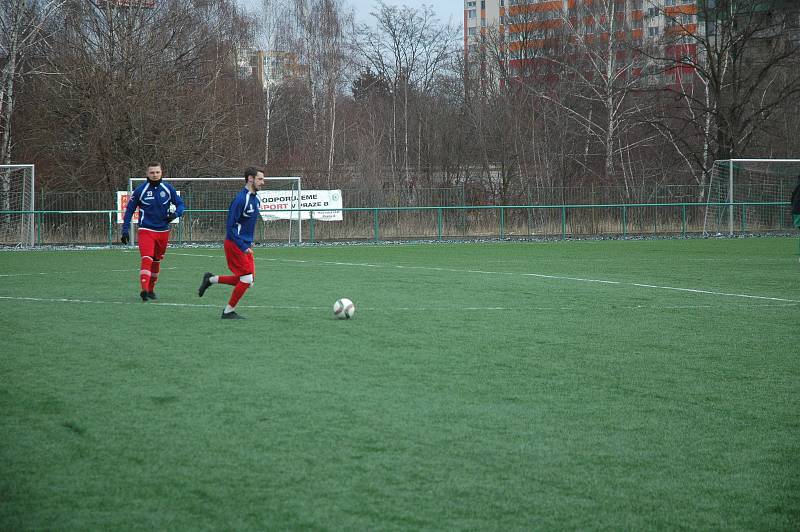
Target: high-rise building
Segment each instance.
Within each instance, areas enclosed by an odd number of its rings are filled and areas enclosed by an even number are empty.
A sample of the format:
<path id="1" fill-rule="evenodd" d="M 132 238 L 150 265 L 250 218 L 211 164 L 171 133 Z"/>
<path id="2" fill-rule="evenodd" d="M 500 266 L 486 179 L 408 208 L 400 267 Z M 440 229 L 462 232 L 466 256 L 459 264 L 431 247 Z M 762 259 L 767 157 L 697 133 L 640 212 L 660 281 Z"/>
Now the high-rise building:
<path id="1" fill-rule="evenodd" d="M 695 57 L 696 47 L 691 36 L 702 30 L 698 23 L 697 0 L 466 0 L 464 4 L 464 35 L 465 57 L 473 72 L 485 70 L 477 68 L 492 57 L 503 61 L 512 77 L 546 78 L 555 71 L 555 62 L 580 61 L 576 54 L 575 49 L 594 47 L 614 51 L 614 59 L 624 63 L 637 57 L 634 51 L 658 48 L 657 54 L 678 59 L 686 56 Z M 674 83 L 691 72 L 691 67 L 683 67 L 653 76 L 660 83 Z M 648 75 L 644 60 L 628 69 L 633 76 Z"/>
<path id="2" fill-rule="evenodd" d="M 244 49 L 239 57 L 238 64 L 240 75 L 244 77 L 254 77 L 264 90 L 269 85 L 289 80 L 307 78 L 309 71 L 308 65 L 301 64 L 296 53 L 292 52 L 273 50 L 269 51 Z"/>

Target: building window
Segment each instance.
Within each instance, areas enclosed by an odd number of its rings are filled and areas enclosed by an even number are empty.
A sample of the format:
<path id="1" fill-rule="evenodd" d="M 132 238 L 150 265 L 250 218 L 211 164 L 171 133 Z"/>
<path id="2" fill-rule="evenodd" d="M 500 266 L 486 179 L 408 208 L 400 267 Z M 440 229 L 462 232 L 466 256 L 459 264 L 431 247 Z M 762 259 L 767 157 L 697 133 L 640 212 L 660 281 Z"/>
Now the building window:
<path id="1" fill-rule="evenodd" d="M 649 36 L 653 37 L 659 35 L 660 32 L 658 27 L 648 27 L 648 36 Z"/>
<path id="2" fill-rule="evenodd" d="M 470 1 L 466 3 L 468 8 L 477 6 L 476 5 L 476 1 Z"/>
<path id="3" fill-rule="evenodd" d="M 469 28 L 468 29 L 468 35 L 473 36 L 477 34 L 477 28 L 475 27 L 471 27 Z"/>
<path id="4" fill-rule="evenodd" d="M 469 10 L 468 11 L 468 18 L 476 18 L 476 9 L 471 9 Z"/>
<path id="5" fill-rule="evenodd" d="M 647 16 L 650 17 L 654 17 L 658 16 L 659 12 L 659 8 L 657 7 L 649 7 L 647 11 Z"/>

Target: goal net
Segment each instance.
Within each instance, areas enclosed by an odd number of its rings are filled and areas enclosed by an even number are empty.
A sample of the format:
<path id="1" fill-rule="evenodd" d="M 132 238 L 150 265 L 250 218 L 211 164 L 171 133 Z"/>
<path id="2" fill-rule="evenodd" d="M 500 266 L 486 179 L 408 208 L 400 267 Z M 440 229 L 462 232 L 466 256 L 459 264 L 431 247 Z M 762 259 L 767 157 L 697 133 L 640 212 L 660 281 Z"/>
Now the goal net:
<path id="1" fill-rule="evenodd" d="M 182 178 L 164 177 L 165 181 L 173 185 L 179 193 L 184 202 L 187 211 L 181 218 L 174 231 L 182 242 L 216 242 L 224 240 L 227 211 L 233 198 L 244 186 L 244 177 L 222 177 Z M 256 242 L 275 241 L 300 242 L 302 238 L 302 224 L 298 213 L 285 220 L 271 221 L 267 224 L 258 224 L 256 231 Z M 262 190 L 283 190 L 296 194 L 301 193 L 301 177 L 266 177 Z M 128 195 L 139 185 L 147 179 L 143 177 L 129 178 Z"/>
<path id="2" fill-rule="evenodd" d="M 35 180 L 35 172 L 34 165 L 24 164 L 16 164 L 14 165 L 0 165 L 0 218 L 0 244 L 7 245 L 16 245 L 33 246 L 35 242 L 34 188 Z"/>
<path id="3" fill-rule="evenodd" d="M 790 212 L 785 203 L 789 201 L 793 187 L 800 172 L 800 159 L 732 159 L 715 161 L 709 178 L 703 227 L 703 235 L 732 235 L 738 232 L 779 231 L 792 227 Z"/>

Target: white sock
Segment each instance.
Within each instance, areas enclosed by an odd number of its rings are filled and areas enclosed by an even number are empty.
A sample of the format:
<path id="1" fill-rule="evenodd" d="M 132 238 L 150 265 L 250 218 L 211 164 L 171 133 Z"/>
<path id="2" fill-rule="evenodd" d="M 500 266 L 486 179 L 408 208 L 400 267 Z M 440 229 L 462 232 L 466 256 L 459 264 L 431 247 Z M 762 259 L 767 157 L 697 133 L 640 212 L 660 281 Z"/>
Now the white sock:
<path id="1" fill-rule="evenodd" d="M 214 275 L 209 278 L 209 282 L 212 284 L 218 284 L 219 280 L 219 276 L 218 275 Z"/>
<path id="2" fill-rule="evenodd" d="M 231 307 L 230 305 L 226 305 L 226 306 L 223 313 L 227 314 L 234 311 L 235 307 Z"/>

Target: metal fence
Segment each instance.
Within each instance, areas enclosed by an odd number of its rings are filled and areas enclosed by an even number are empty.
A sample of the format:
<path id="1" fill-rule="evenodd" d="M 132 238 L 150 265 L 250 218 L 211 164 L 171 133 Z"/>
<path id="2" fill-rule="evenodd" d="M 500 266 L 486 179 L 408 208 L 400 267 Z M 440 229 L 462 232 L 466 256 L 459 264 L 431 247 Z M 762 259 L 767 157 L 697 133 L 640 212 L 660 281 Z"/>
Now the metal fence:
<path id="1" fill-rule="evenodd" d="M 585 205 L 576 204 L 564 205 L 440 206 L 410 207 L 348 207 L 343 209 L 343 222 L 304 221 L 300 238 L 304 242 L 419 240 L 463 240 L 487 238 L 514 239 L 547 238 L 577 238 L 607 236 L 665 236 L 682 237 L 702 233 L 708 222 L 709 204 L 692 202 L 667 203 Z M 35 215 L 35 245 L 109 245 L 119 241 L 121 224 L 117 224 L 117 210 L 74 210 L 0 211 L 0 216 L 27 214 Z M 714 212 L 728 223 L 728 209 L 733 209 L 736 233 L 786 232 L 792 229 L 789 202 L 744 202 L 732 204 L 713 204 Z M 221 242 L 225 236 L 226 209 L 188 209 L 172 231 L 171 238 L 174 243 L 206 243 Z M 258 225 L 257 242 L 298 242 L 296 226 L 292 232 L 289 221 L 277 220 Z M 9 246 L 19 242 L 0 242 Z"/>

